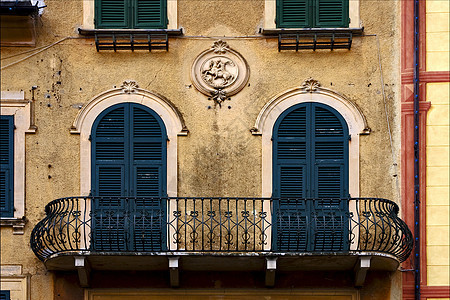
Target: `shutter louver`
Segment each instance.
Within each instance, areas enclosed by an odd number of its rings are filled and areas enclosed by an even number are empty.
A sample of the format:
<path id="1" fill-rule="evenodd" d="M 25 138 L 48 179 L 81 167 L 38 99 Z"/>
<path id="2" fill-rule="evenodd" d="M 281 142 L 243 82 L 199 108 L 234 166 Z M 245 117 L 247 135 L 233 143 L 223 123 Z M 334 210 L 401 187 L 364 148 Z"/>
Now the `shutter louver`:
<path id="1" fill-rule="evenodd" d="M 129 7 L 128 0 L 96 0 L 96 28 L 115 29 L 125 29 L 130 28 Z"/>
<path id="2" fill-rule="evenodd" d="M 315 27 L 322 28 L 337 28 L 348 27 L 349 23 L 348 10 L 348 4 L 349 0 L 312 0 L 315 1 Z"/>
<path id="3" fill-rule="evenodd" d="M 2 217 L 13 217 L 14 213 L 14 203 L 13 192 L 14 186 L 13 182 L 14 160 L 14 116 L 1 116 L 0 121 L 0 213 Z"/>
<path id="4" fill-rule="evenodd" d="M 310 27 L 311 17 L 309 6 L 310 0 L 277 0 L 277 28 L 301 28 Z"/>
<path id="5" fill-rule="evenodd" d="M 131 0 L 135 2 L 134 17 L 134 28 L 166 28 L 167 25 L 166 8 L 165 6 L 166 0 Z"/>

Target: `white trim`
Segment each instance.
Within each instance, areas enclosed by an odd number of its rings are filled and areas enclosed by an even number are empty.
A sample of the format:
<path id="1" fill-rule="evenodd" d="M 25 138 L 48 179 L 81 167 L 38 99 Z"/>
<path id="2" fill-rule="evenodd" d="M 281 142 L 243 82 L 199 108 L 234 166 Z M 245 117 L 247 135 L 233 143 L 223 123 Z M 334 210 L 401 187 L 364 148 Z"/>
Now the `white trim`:
<path id="1" fill-rule="evenodd" d="M 83 0 L 83 24 L 82 29 L 95 29 L 94 21 L 95 15 L 95 0 Z M 177 4 L 178 0 L 167 0 L 167 6 L 166 4 L 167 12 L 167 16 L 168 20 L 167 29 L 178 29 L 177 10 L 178 5 Z"/>
<path id="2" fill-rule="evenodd" d="M 23 228 L 24 224 L 23 219 L 25 215 L 25 133 L 33 133 L 36 131 L 30 128 L 31 101 L 25 100 L 24 91 L 2 91 L 0 104 L 1 115 L 10 115 L 14 116 L 14 125 L 15 127 L 14 134 L 14 213 L 13 218 L 2 218 L 1 225 L 10 225 L 15 227 L 14 234 L 23 234 Z"/>
<path id="3" fill-rule="evenodd" d="M 264 13 L 264 29 L 276 29 L 277 27 L 275 22 L 276 18 L 276 0 L 265 0 Z M 360 18 L 360 0 L 349 0 L 349 17 L 350 19 L 349 28 L 361 28 L 362 24 Z"/>

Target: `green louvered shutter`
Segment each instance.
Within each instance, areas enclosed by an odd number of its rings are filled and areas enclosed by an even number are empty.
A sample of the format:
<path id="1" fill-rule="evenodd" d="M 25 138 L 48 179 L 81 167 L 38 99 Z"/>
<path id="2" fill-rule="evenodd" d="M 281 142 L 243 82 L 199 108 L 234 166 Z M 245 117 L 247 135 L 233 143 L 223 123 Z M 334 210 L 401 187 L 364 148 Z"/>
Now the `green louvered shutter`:
<path id="1" fill-rule="evenodd" d="M 123 196 L 127 196 L 128 186 L 126 179 L 128 158 L 126 151 L 128 147 L 126 113 L 127 107 L 124 105 L 119 105 L 109 109 L 100 115 L 94 124 L 92 135 L 92 159 L 93 163 L 92 182 L 92 192 L 93 196 L 100 197 L 95 200 L 94 205 L 93 239 L 94 249 L 101 251 L 124 251 L 129 240 L 124 212 L 127 205 Z"/>
<path id="2" fill-rule="evenodd" d="M 1 116 L 0 121 L 0 213 L 1 217 L 13 217 L 14 213 L 14 201 L 13 194 L 14 186 L 13 182 L 14 162 L 14 116 Z"/>
<path id="3" fill-rule="evenodd" d="M 314 27 L 323 28 L 345 28 L 349 26 L 349 0 L 311 0 L 314 1 L 315 12 L 314 14 L 315 22 Z"/>
<path id="4" fill-rule="evenodd" d="M 295 199 L 302 198 L 306 198 L 307 194 L 308 176 L 307 167 L 307 111 L 305 105 L 281 116 L 282 121 L 275 125 L 273 140 L 274 146 L 274 188 L 273 197 L 280 198 L 274 202 L 275 211 L 279 211 L 274 228 L 274 249 L 278 251 L 306 251 L 308 238 L 306 227 L 308 220 L 309 213 L 306 201 L 296 201 Z"/>
<path id="5" fill-rule="evenodd" d="M 8 300 L 12 299 L 10 297 L 10 291 L 8 290 L 1 290 L 0 293 L 0 300 Z"/>
<path id="6" fill-rule="evenodd" d="M 313 123 L 311 128 L 313 153 L 312 162 L 314 164 L 313 181 L 313 198 L 323 199 L 319 201 L 314 201 L 312 209 L 314 226 L 312 227 L 313 247 L 313 251 L 323 251 L 327 252 L 348 250 L 348 202 L 339 200 L 348 198 L 348 131 L 346 123 L 340 115 L 330 107 L 320 104 L 313 104 L 314 116 Z"/>
<path id="7" fill-rule="evenodd" d="M 95 0 L 96 7 L 95 8 L 95 22 L 96 28 L 105 29 L 124 29 L 131 28 L 130 7 L 129 0 Z"/>
<path id="8" fill-rule="evenodd" d="M 274 226 L 274 250 L 281 251 L 340 251 L 345 250 L 348 244 L 347 238 L 348 234 L 347 223 L 348 208 L 346 202 L 339 199 L 348 197 L 348 131 L 346 123 L 338 113 L 328 106 L 314 103 L 303 103 L 295 106 L 283 113 L 277 121 L 274 127 L 273 145 L 274 153 L 273 196 L 281 199 L 275 201 L 274 206 L 275 210 L 278 214 Z M 324 199 L 320 200 L 295 201 L 290 200 L 297 198 Z"/>
<path id="9" fill-rule="evenodd" d="M 276 20 L 277 28 L 302 28 L 311 27 L 312 16 L 312 12 L 310 6 L 312 0 L 277 0 L 276 16 Z"/>
<path id="10" fill-rule="evenodd" d="M 165 201 L 160 200 L 161 197 L 166 197 L 166 150 L 167 138 L 164 126 L 160 118 L 149 110 L 143 108 L 136 105 L 132 105 L 132 128 L 131 132 L 132 156 L 132 194 L 137 197 L 135 205 L 135 212 L 133 226 L 134 245 L 135 251 L 159 251 L 163 250 L 162 244 L 165 239 L 164 231 L 165 217 Z"/>
<path id="11" fill-rule="evenodd" d="M 167 28 L 167 15 L 166 0 L 131 0 L 133 5 L 133 12 L 134 28 L 144 28 L 148 29 L 157 28 Z"/>
<path id="12" fill-rule="evenodd" d="M 95 20 L 96 28 L 113 29 L 148 29 L 167 28 L 167 0 L 95 0 L 96 5 L 95 10 Z"/>

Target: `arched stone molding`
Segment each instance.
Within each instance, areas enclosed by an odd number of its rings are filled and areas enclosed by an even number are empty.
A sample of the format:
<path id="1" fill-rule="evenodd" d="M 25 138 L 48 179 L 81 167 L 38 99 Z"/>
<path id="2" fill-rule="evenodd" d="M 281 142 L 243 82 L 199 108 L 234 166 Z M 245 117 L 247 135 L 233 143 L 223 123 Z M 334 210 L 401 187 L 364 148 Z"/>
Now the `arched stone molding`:
<path id="1" fill-rule="evenodd" d="M 167 192 L 169 197 L 177 197 L 177 135 L 183 136 L 188 134 L 183 118 L 177 109 L 164 97 L 152 92 L 139 88 L 137 84 L 133 81 L 125 81 L 121 87 L 106 91 L 96 96 L 86 105 L 81 109 L 76 117 L 70 130 L 71 134 L 80 134 L 80 195 L 85 196 L 89 195 L 91 188 L 91 144 L 89 139 L 94 121 L 101 112 L 113 105 L 127 102 L 140 104 L 146 106 L 156 112 L 162 119 L 166 127 L 168 139 L 167 146 Z"/>
<path id="2" fill-rule="evenodd" d="M 279 116 L 288 108 L 300 103 L 309 102 L 321 103 L 330 106 L 340 113 L 347 123 L 351 139 L 349 142 L 349 192 L 352 197 L 359 197 L 359 136 L 371 133 L 364 116 L 357 106 L 338 93 L 334 91 L 321 87 L 318 81 L 309 78 L 303 82 L 302 86 L 288 90 L 272 98 L 263 108 L 258 116 L 254 126 L 251 130 L 252 134 L 262 136 L 262 197 L 272 197 L 272 133 L 274 125 Z"/>

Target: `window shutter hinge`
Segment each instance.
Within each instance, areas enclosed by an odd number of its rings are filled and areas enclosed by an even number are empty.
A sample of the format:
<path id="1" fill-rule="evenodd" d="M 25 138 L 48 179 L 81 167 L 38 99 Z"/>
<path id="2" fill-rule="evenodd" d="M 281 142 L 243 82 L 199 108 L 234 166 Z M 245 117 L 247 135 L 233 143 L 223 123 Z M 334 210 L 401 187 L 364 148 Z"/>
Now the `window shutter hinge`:
<path id="1" fill-rule="evenodd" d="M 351 135 L 349 135 L 348 138 L 349 141 L 351 141 Z"/>
<path id="2" fill-rule="evenodd" d="M 91 141 L 92 139 L 91 135 L 89 135 L 88 140 Z"/>

